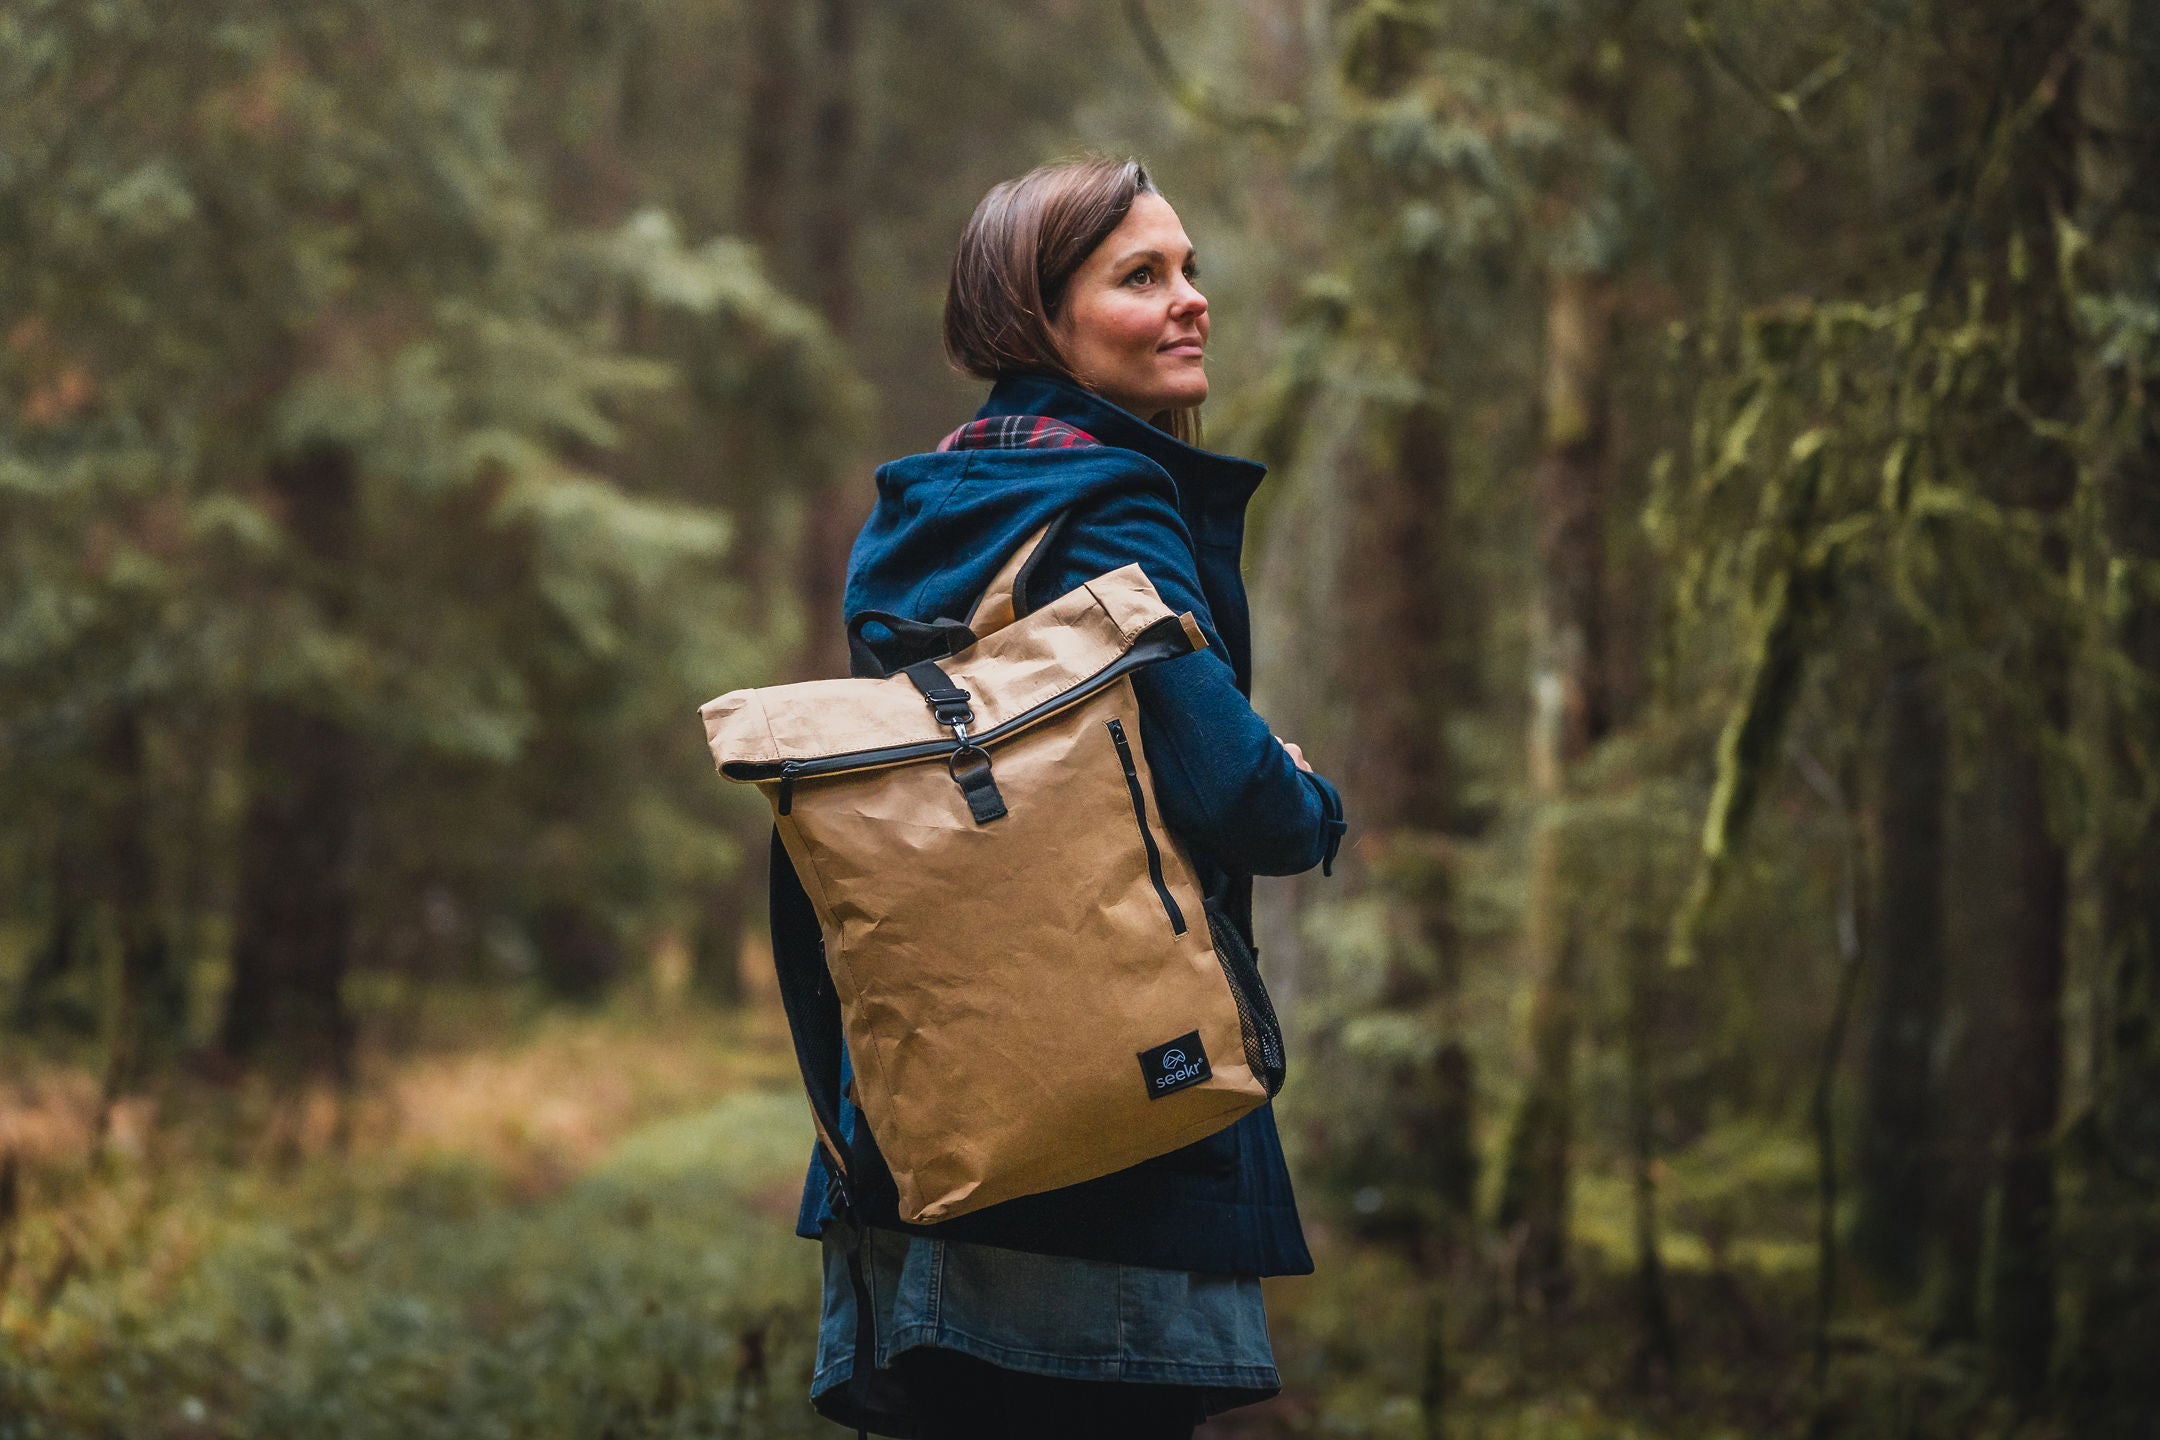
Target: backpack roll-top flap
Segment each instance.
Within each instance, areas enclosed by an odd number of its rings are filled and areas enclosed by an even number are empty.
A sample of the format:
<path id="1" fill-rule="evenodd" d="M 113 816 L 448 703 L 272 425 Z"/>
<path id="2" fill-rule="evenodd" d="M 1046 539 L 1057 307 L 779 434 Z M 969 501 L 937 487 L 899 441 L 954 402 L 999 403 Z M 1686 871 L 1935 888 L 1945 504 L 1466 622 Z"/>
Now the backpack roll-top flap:
<path id="1" fill-rule="evenodd" d="M 939 663 L 953 685 L 967 692 L 971 736 L 977 744 L 992 744 L 1136 667 L 1204 646 L 1198 625 L 1167 606 L 1136 563 L 1098 577 Z M 784 762 L 875 765 L 929 758 L 957 743 L 914 685 L 899 675 L 879 679 L 832 679 L 731 691 L 700 708 L 717 768 L 730 779 L 770 779 Z"/>

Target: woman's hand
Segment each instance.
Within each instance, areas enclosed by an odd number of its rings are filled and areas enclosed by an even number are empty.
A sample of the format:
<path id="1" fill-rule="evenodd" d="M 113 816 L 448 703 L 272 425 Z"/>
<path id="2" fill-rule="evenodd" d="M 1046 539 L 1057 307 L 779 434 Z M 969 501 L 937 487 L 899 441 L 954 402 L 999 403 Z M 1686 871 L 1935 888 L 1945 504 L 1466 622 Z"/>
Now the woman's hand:
<path id="1" fill-rule="evenodd" d="M 1299 770 L 1311 773 L 1313 768 L 1305 759 L 1299 746 L 1292 742 L 1284 741 L 1279 735 L 1274 737 L 1281 743 L 1291 759 Z"/>

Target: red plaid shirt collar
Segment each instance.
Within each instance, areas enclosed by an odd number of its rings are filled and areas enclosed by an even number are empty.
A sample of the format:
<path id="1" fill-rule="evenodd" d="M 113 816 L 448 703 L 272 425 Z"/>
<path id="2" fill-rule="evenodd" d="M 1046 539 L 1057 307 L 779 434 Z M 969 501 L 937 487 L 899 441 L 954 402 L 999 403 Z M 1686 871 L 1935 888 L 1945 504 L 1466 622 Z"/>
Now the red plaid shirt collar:
<path id="1" fill-rule="evenodd" d="M 983 448 L 1080 448 L 1094 446 L 1100 443 L 1091 435 L 1073 426 L 1046 416 L 1020 414 L 997 416 L 973 421 L 959 427 L 943 438 L 936 448 L 938 452 Z"/>

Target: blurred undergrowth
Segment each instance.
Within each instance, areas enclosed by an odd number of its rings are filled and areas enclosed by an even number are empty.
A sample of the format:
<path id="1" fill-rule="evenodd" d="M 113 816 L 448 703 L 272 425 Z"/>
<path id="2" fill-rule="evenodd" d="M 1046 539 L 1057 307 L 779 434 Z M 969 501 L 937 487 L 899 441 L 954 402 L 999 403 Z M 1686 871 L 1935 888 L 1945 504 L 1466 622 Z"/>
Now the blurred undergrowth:
<path id="1" fill-rule="evenodd" d="M 807 1134 L 783 1050 L 717 1018 L 672 1025 L 619 1015 L 537 1021 L 507 1046 L 414 1053 L 384 1067 L 337 1118 L 326 1099 L 235 1091 L 167 1096 L 166 1117 L 125 1117 L 99 1163 L 63 1154 L 27 1172 L 11 1283 L 0 1300 L 0 1437 L 210 1436 L 472 1437 L 794 1435 L 822 1428 L 803 1403 L 814 1333 L 815 1249 L 787 1241 Z"/>
<path id="2" fill-rule="evenodd" d="M 412 1014 L 395 1048 L 371 1048 L 348 1099 L 195 1074 L 115 1113 L 100 1157 L 92 1153 L 96 1095 L 75 1067 L 12 1054 L 2 1072 L 17 1216 L 0 1239 L 0 1439 L 487 1438 L 837 1435 L 804 1404 L 814 1347 L 817 1250 L 790 1233 L 809 1133 L 777 1015 L 655 1005 L 632 992 L 601 1011 L 520 1010 L 511 995 L 439 993 Z M 1574 1194 L 1586 1278 L 1573 1325 L 1556 1331 L 1492 1304 L 1462 1306 L 1449 1435 L 1492 1440 L 1736 1437 L 1788 1432 L 1799 1412 L 1778 1380 L 1803 1337 L 1812 1156 L 1789 1132 L 1732 1121 L 1714 1126 L 1663 1174 L 1672 1283 L 1699 1332 L 1687 1405 L 1629 1387 L 1628 1180 L 1620 1167 L 1586 1169 Z M 1217 1419 L 1209 1436 L 1423 1437 L 1422 1282 L 1398 1249 L 1316 1221 L 1317 1276 L 1268 1282 L 1284 1399 Z M 1855 1410 L 1875 1412 L 1917 1383 L 1955 1398 L 1964 1373 L 1856 1333 L 1843 1381 Z"/>

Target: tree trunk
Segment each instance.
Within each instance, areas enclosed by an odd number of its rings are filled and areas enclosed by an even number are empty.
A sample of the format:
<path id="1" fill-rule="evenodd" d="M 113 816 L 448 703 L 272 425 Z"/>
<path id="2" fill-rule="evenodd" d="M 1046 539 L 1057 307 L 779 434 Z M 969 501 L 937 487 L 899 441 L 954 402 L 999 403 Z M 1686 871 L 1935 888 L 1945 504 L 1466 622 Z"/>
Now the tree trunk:
<path id="1" fill-rule="evenodd" d="M 2160 1413 L 2160 1368 L 2151 1363 L 2150 1336 L 2160 1333 L 2160 1178 L 2160 796 L 2151 777 L 2150 741 L 2160 730 L 2160 603 L 2151 590 L 2131 586 L 2113 628 L 2096 637 L 2128 662 L 2132 683 L 2097 683 L 2104 769 L 2097 855 L 2099 953 L 2103 966 L 2094 1099 L 2082 1149 L 2084 1273 L 2076 1297 L 2078 1339 L 2067 1386 L 2075 1432 L 2099 1440 L 2132 1440 Z M 2160 11 L 2132 0 L 2100 0 L 2092 6 L 2095 34 L 2080 87 L 2087 145 L 2081 175 L 2099 287 L 2107 291 L 2160 300 L 2149 266 L 2160 240 Z M 2123 426 L 2112 468 L 2100 473 L 2101 559 L 2106 566 L 2160 566 L 2160 377 L 2094 369 L 2086 374 L 2090 403 Z"/>
<path id="2" fill-rule="evenodd" d="M 1949 735 L 1940 671 L 1919 626 L 1901 616 L 1891 621 L 1875 812 L 1873 907 L 1866 949 L 1874 974 L 1856 1173 L 1857 1207 L 1851 1240 L 1855 1258 L 1894 1294 L 1910 1294 L 1926 1278 L 1928 1228 L 1939 1220 L 1938 1165 L 1946 1149 L 1932 1109 L 1944 1000 L 1944 834 Z M 1912 154 L 1921 191 L 1945 214 L 1957 202 L 1962 160 L 1966 159 L 1968 97 L 1957 76 L 1939 72 L 1924 89 L 1915 119 Z M 1882 222 L 1889 224 L 1911 198 L 1902 193 L 1882 208 Z M 1933 254 L 1916 242 L 1911 257 L 1921 267 L 1933 262 Z"/>
<path id="3" fill-rule="evenodd" d="M 1452 699 L 1449 681 L 1459 582 L 1448 541 L 1454 479 L 1449 425 L 1440 399 L 1430 394 L 1407 407 L 1359 458 L 1352 474 L 1352 504 L 1341 572 L 1342 653 L 1357 658 L 1339 670 L 1361 742 L 1348 757 L 1346 803 L 1369 835 L 1364 883 L 1386 895 L 1396 922 L 1381 1000 L 1390 1012 L 1417 1016 L 1437 1030 L 1437 1048 L 1378 1062 L 1376 1079 L 1401 1130 L 1392 1140 L 1363 1146 L 1379 1186 L 1408 1179 L 1415 1196 L 1406 1212 L 1386 1222 L 1400 1224 L 1426 1293 L 1421 1360 L 1425 1433 L 1441 1434 L 1448 1386 L 1445 1295 L 1458 1271 L 1463 1229 L 1473 1212 L 1478 1163 L 1473 1137 L 1474 1071 L 1464 1040 L 1461 959 L 1451 920 L 1445 837 L 1452 821 L 1453 770 L 1443 734 Z M 1428 1200 L 1437 1201 L 1439 1224 L 1428 1223 Z"/>
<path id="4" fill-rule="evenodd" d="M 2002 846 L 1969 843 L 1999 819 L 1996 809 L 1959 794 L 1948 825 L 1933 836 L 1940 853 L 1936 877 L 1926 881 L 1916 852 L 1894 859 L 1885 852 L 1893 844 L 1923 849 L 1926 836 L 1907 827 L 1924 822 L 1913 788 L 1919 777 L 1894 772 L 1899 750 L 1914 747 L 1908 762 L 1927 763 L 1917 749 L 1929 724 L 1924 702 L 1943 683 L 1940 668 L 1915 673 L 1909 686 L 1891 673 L 1877 842 L 1875 904 L 1879 918 L 1869 938 L 1882 977 L 1870 1047 L 1860 1163 L 1863 1196 L 1856 1245 L 1865 1261 L 1895 1288 L 1898 1263 L 1876 1229 L 1894 1230 L 1898 1161 L 1873 1149 L 1896 1141 L 1885 1131 L 1915 1118 L 1904 1106 L 1925 1104 L 1926 1078 L 1912 1074 L 1918 1037 L 1897 1032 L 1897 1010 L 1924 999 L 1924 966 L 1914 969 L 1912 946 L 1925 944 L 1924 914 L 1914 912 L 1912 894 L 1890 888 L 1901 883 L 1980 897 L 1957 911 L 1964 937 L 1944 950 L 1959 957 L 1955 972 L 1939 971 L 1943 988 L 1957 993 L 1942 1064 L 1942 1092 L 1959 1100 L 1931 1117 L 1937 1168 L 1914 1177 L 1929 1192 L 1920 1262 L 1928 1338 L 1937 1345 L 1965 1344 L 1977 1339 L 2001 1077 L 1993 1064 L 2006 1023 L 2001 1004 L 2000 926 L 1990 922 L 2005 892 L 1998 863 Z M 1887 226 L 1912 204 L 1912 190 L 1926 198 L 1935 224 L 1914 228 L 1909 258 L 1933 286 L 1942 248 L 1962 236 L 1951 226 L 1975 143 L 1974 117 L 1984 106 L 1966 74 L 1938 65 L 1926 80 L 1914 118 L 1911 186 L 1900 185 L 1878 216 Z M 1893 637 L 1896 660 L 1922 661 L 1916 636 Z M 1947 932 L 1954 917 L 1938 910 L 1936 924 Z M 1990 867 L 1979 881 L 1971 868 L 1984 860 Z M 1877 1053 L 1894 1038 L 1896 1056 Z"/>
<path id="5" fill-rule="evenodd" d="M 1462 1038 L 1462 964 L 1449 914 L 1445 837 L 1453 817 L 1454 771 L 1445 746 L 1456 583 L 1446 541 L 1454 489 L 1452 442 L 1440 401 L 1429 396 L 1401 413 L 1390 450 L 1372 456 L 1360 475 L 1344 589 L 1348 655 L 1392 657 L 1388 664 L 1356 663 L 1344 671 L 1362 742 L 1350 758 L 1351 807 L 1381 846 L 1369 882 L 1388 891 L 1406 925 L 1404 948 L 1392 956 L 1381 1001 L 1393 1010 L 1428 1016 L 1442 1035 L 1430 1061 L 1407 1060 L 1386 1083 L 1403 1101 L 1409 1152 L 1423 1188 L 1457 1221 L 1470 1215 L 1478 1168 L 1470 1130 L 1475 1078 Z"/>
<path id="6" fill-rule="evenodd" d="M 824 89 L 812 126 L 809 160 L 811 225 L 805 248 L 811 267 L 810 290 L 832 330 L 845 339 L 853 333 L 857 318 L 857 240 L 860 208 L 858 60 L 859 0 L 817 0 L 818 73 Z M 811 497 L 802 590 L 807 636 L 804 673 L 811 678 L 838 677 L 849 674 L 842 610 L 847 566 L 854 538 L 868 513 L 872 492 L 848 466 Z"/>
<path id="7" fill-rule="evenodd" d="M 798 99 L 803 85 L 799 0 L 759 0 L 747 7 L 743 54 L 747 68 L 737 229 L 758 246 L 768 272 L 783 285 L 801 277 L 802 267 L 795 254 L 798 159 L 802 140 Z M 724 1004 L 740 991 L 742 915 L 766 913 L 771 820 L 761 809 L 745 815 L 730 829 L 741 861 L 699 921 L 698 965 L 710 993 Z M 795 570 L 794 547 L 784 545 L 772 486 L 737 486 L 732 508 L 737 520 L 736 561 L 748 581 L 750 619 L 769 631 L 801 589 Z M 721 441 L 735 452 L 726 458 L 725 471 L 740 474 L 753 466 L 731 426 Z M 815 662 L 805 661 L 801 673 L 813 675 Z M 816 524 L 815 496 L 811 497 L 811 524 Z M 813 633 L 806 648 L 814 650 L 818 642 Z"/>
<path id="8" fill-rule="evenodd" d="M 1524 960 L 1536 978 L 1530 1022 L 1533 1075 L 1509 1139 L 1499 1218 L 1519 1248 L 1521 1282 L 1555 1305 L 1568 1294 L 1567 1225 L 1573 1128 L 1573 1066 L 1582 1008 L 1582 938 L 1561 870 L 1560 833 L 1554 820 L 1570 769 L 1608 729 L 1609 720 L 1602 668 L 1603 519 L 1609 479 L 1609 373 L 1614 316 L 1612 283 L 1599 273 L 1556 272 L 1548 277 L 1544 452 L 1536 476 L 1540 585 L 1534 614 L 1532 711 L 1529 766 L 1532 800 L 1539 813 L 1531 839 Z"/>
<path id="9" fill-rule="evenodd" d="M 2067 851 L 2049 821 L 2046 750 L 2068 727 L 2068 638 L 2043 619 L 2032 642 L 2028 675 L 2017 676 L 2038 721 L 2015 728 L 2002 799 L 2015 826 L 2013 877 L 2019 899 L 2011 939 L 2012 1044 L 2000 1060 L 2010 1085 L 1992 1288 L 1990 1348 L 1998 1380 L 2014 1399 L 2030 1407 L 2046 1392 L 2053 1352 L 2056 1306 L 2056 1131 L 2061 1102 L 2063 1001 L 2069 892 Z M 2020 3 L 1998 23 L 2005 48 L 2005 98 L 2014 105 L 2036 96 L 2038 112 L 2015 117 L 2004 138 L 2004 226 L 1989 254 L 2002 322 L 2014 318 L 2021 331 L 2013 375 L 2021 402 L 2040 420 L 2065 422 L 2073 409 L 2077 354 L 2068 302 L 2060 282 L 2057 217 L 2074 213 L 2078 123 L 2073 45 L 2082 22 L 2079 0 L 2050 0 L 2036 9 Z M 2024 417 L 2009 417 L 2002 445 L 1993 450 L 2002 500 L 2052 524 L 2067 512 L 2077 480 L 2072 459 L 2059 442 L 2035 435 Z M 2068 556 L 2057 532 L 2043 543 L 2051 571 L 2066 577 Z"/>
<path id="10" fill-rule="evenodd" d="M 1631 907 L 1624 937 L 1626 975 L 1625 1056 L 1630 1163 L 1636 1262 L 1635 1288 L 1639 1331 L 1632 1370 L 1637 1389 L 1668 1389 L 1679 1367 L 1678 1341 L 1665 1280 L 1657 1199 L 1655 1022 L 1659 997 L 1662 947 L 1651 925 Z"/>
<path id="11" fill-rule="evenodd" d="M 354 1029 L 341 995 L 351 952 L 354 915 L 354 848 L 359 812 L 360 739 L 345 723 L 290 696 L 260 696 L 247 706 L 245 752 L 251 790 L 241 832 L 231 983 L 224 1014 L 221 1047 L 235 1059 L 275 1061 L 282 1069 L 324 1071 L 342 1082 L 349 1079 Z M 318 441 L 272 464 L 269 489 L 284 512 L 286 527 L 326 624 L 336 625 L 348 612 L 341 592 L 358 543 L 358 476 L 354 456 L 342 446 Z"/>
<path id="12" fill-rule="evenodd" d="M 855 269 L 859 203 L 858 167 L 860 121 L 858 48 L 860 24 L 859 0 L 817 0 L 817 71 L 824 89 L 813 119 L 809 152 L 809 231 L 804 249 L 811 266 L 810 291 L 829 325 L 842 335 L 852 332 L 856 320 L 857 280 Z"/>
<path id="13" fill-rule="evenodd" d="M 752 866 L 750 857 L 745 853 L 729 883 L 716 886 L 702 908 L 691 937 L 693 980 L 698 993 L 712 1003 L 729 1009 L 740 1005 L 745 997 L 743 977 L 743 937 L 750 914 L 744 902 L 750 893 L 745 882 L 753 869 L 760 880 L 765 879 L 764 866 Z M 762 823 L 753 830 L 745 826 L 743 835 L 763 834 Z"/>
<path id="14" fill-rule="evenodd" d="M 1942 1093 L 1956 1101 L 1943 1104 L 1936 1118 L 1940 1160 L 1928 1246 L 1925 1310 L 1930 1342 L 1942 1346 L 1974 1344 L 1980 1337 L 1989 1215 L 1997 1181 L 2010 1080 L 2002 1064 L 2012 1026 L 2009 938 L 2016 928 L 2014 912 L 2023 901 L 2013 891 L 2014 824 L 2005 803 L 2008 754 L 1994 731 L 2007 721 L 1991 715 L 1970 748 L 1953 756 L 1952 773 L 1962 780 L 1950 796 L 1944 840 L 1946 893 L 1960 902 L 1944 914 L 1946 951 L 1957 963 L 1946 971 L 1946 1037 Z"/>
<path id="15" fill-rule="evenodd" d="M 109 1114 L 111 1104 L 138 1084 L 155 1055 L 178 1044 L 186 1019 L 187 990 L 162 916 L 148 829 L 149 790 L 142 721 L 133 711 L 121 711 L 109 720 L 105 752 L 106 780 L 115 790 L 103 819 L 105 869 L 120 950 L 108 1040 L 102 1116 Z"/>
<path id="16" fill-rule="evenodd" d="M 1817 1279 L 1812 1351 L 1812 1386 L 1815 1401 L 1810 1433 L 1824 1433 L 1830 1428 L 1831 1331 L 1840 1291 L 1838 1146 L 1836 1126 L 1836 1098 L 1839 1072 L 1864 957 L 1861 935 L 1858 828 L 1846 798 L 1852 787 L 1832 782 L 1826 771 L 1818 772 L 1816 790 L 1837 805 L 1845 820 L 1844 855 L 1836 922 L 1840 963 L 1830 1019 L 1824 1034 L 1810 1105 L 1816 1144 L 1817 1194 Z"/>
<path id="17" fill-rule="evenodd" d="M 621 939 L 591 903 L 574 899 L 549 899 L 536 907 L 532 917 L 538 977 L 551 996 L 580 1005 L 598 1004 L 627 967 Z"/>
<path id="18" fill-rule="evenodd" d="M 797 99 L 800 88 L 798 33 L 799 6 L 795 0 L 757 0 L 745 8 L 747 23 L 741 51 L 749 73 L 742 79 L 745 101 L 737 230 L 759 247 L 769 268 L 778 276 L 787 277 L 794 226 Z"/>
<path id="19" fill-rule="evenodd" d="M 2049 834 L 2039 744 L 2030 738 L 2020 746 L 2007 779 L 2005 802 L 2019 831 L 2013 871 L 2021 898 L 2012 945 L 2010 1049 L 1998 1058 L 2011 1084 L 1992 1285 L 1991 1347 L 1998 1376 L 2011 1395 L 2024 1402 L 2036 1401 L 2046 1389 L 2054 1342 L 2056 1298 L 2056 1196 L 2054 1131 L 2059 1117 L 2062 1057 L 2061 1033 L 2068 889 L 2064 847 Z"/>
<path id="20" fill-rule="evenodd" d="M 23 1034 L 61 1021 L 82 1030 L 92 1030 L 95 1018 L 61 992 L 88 959 L 92 905 L 91 874 L 81 850 L 79 838 L 63 820 L 49 859 L 49 900 L 43 936 L 31 952 L 9 1003 L 8 1027 Z"/>
<path id="21" fill-rule="evenodd" d="M 1870 943 L 1875 979 L 1856 1179 L 1858 1211 L 1852 1241 L 1855 1257 L 1896 1293 L 1910 1293 L 1921 1281 L 1924 1241 L 1934 1215 L 1933 1180 L 1940 1155 L 1933 1120 L 1934 1068 L 1943 1012 L 1943 838 L 1948 729 L 1936 668 L 1911 625 L 1898 626 L 1903 656 L 1890 675 L 1880 756 L 1873 919 Z"/>
<path id="22" fill-rule="evenodd" d="M 785 288 L 800 282 L 804 269 L 797 247 L 798 157 L 801 142 L 798 103 L 802 80 L 797 0 L 761 0 L 746 7 L 742 54 L 746 70 L 740 81 L 746 97 L 740 157 L 740 188 L 736 200 L 736 230 L 757 246 L 765 271 Z M 728 499 L 738 527 L 733 553 L 747 580 L 751 620 L 770 630 L 797 590 L 792 556 L 781 540 L 777 486 L 753 481 L 730 485 Z M 718 471 L 723 477 L 754 476 L 766 462 L 736 425 L 721 430 Z M 745 854 L 765 851 L 765 837 L 744 832 Z M 742 891 L 762 902 L 763 886 Z"/>

